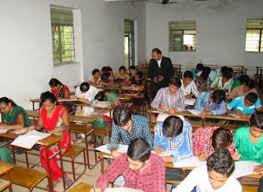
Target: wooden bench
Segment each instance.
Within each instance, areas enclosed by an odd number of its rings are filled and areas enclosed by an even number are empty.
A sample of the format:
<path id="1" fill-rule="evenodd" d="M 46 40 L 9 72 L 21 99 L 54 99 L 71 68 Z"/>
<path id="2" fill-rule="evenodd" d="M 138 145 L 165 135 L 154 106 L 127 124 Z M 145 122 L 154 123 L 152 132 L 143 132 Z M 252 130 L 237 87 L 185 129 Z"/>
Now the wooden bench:
<path id="1" fill-rule="evenodd" d="M 9 192 L 10 192 L 13 190 L 9 187 L 11 186 L 11 182 L 6 180 L 0 179 L 0 190 L 1 192 L 7 189 L 8 188 L 9 188 Z"/>
<path id="2" fill-rule="evenodd" d="M 9 173 L 9 175 L 4 175 L 2 178 L 8 181 L 8 180 L 13 184 L 26 188 L 30 191 L 31 191 L 41 182 L 45 179 L 49 179 L 48 178 L 47 174 L 37 170 L 29 168 L 27 168 L 19 166 L 15 166 Z"/>
<path id="3" fill-rule="evenodd" d="M 66 157 L 71 159 L 72 171 L 74 181 L 78 180 L 85 172 L 86 170 L 86 163 L 87 165 L 86 161 L 85 148 L 77 145 L 72 145 L 68 151 L 64 154 L 63 153 L 63 157 Z M 82 173 L 81 172 L 77 178 L 76 179 L 75 164 L 79 164 L 84 165 L 84 169 Z M 83 153 L 84 163 L 82 162 L 76 162 L 75 159 L 82 153 Z M 62 160 L 66 161 L 68 160 L 64 159 Z"/>
<path id="4" fill-rule="evenodd" d="M 256 192 L 258 187 L 259 186 L 253 185 L 242 185 L 242 192 Z"/>
<path id="5" fill-rule="evenodd" d="M 78 184 L 68 191 L 71 192 L 90 192 L 90 191 L 93 187 L 91 185 L 84 183 L 82 183 L 82 182 Z"/>

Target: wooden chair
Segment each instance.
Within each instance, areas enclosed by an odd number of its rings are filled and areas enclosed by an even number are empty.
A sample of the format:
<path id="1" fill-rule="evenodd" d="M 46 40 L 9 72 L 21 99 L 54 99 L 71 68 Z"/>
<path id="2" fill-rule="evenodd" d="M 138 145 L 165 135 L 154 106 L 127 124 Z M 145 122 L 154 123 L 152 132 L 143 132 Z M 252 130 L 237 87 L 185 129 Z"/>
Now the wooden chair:
<path id="1" fill-rule="evenodd" d="M 84 183 L 82 183 L 82 182 L 78 184 L 68 191 L 71 192 L 83 192 L 81 191 L 85 192 L 83 191 L 88 192 L 93 188 L 91 185 Z"/>
<path id="2" fill-rule="evenodd" d="M 12 190 L 11 186 L 11 182 L 6 180 L 0 179 L 0 190 L 1 192 L 7 189 L 8 188 L 9 188 L 9 192 L 13 191 Z"/>
<path id="3" fill-rule="evenodd" d="M 45 179 L 48 179 L 47 174 L 37 170 L 29 168 L 27 168 L 19 166 L 15 166 L 9 173 L 9 175 L 5 175 L 2 177 L 3 179 L 8 181 L 8 180 L 13 184 L 26 188 L 30 191 L 31 191 L 41 182 Z"/>
<path id="4" fill-rule="evenodd" d="M 72 172 L 74 181 L 78 180 L 85 172 L 86 170 L 86 163 L 87 165 L 86 159 L 85 148 L 77 145 L 72 145 L 70 149 L 64 154 L 63 153 L 63 157 L 64 157 L 69 158 L 72 166 Z M 80 164 L 84 165 L 84 169 L 82 173 L 81 172 L 77 178 L 76 177 L 75 164 Z M 82 153 L 83 153 L 84 163 L 82 162 L 76 162 L 75 159 Z M 64 158 L 63 159 L 63 160 L 64 161 L 69 161 Z"/>

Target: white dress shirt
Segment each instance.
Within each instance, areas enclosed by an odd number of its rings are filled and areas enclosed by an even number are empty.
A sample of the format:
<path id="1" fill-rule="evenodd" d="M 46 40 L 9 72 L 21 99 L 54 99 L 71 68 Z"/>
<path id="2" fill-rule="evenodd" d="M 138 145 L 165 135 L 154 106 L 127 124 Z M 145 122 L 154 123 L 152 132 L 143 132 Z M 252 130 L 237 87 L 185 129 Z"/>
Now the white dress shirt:
<path id="1" fill-rule="evenodd" d="M 162 58 L 159 60 L 157 60 L 158 66 L 160 69 L 161 67 Z"/>
<path id="2" fill-rule="evenodd" d="M 203 166 L 201 167 L 195 168 L 176 188 L 171 191 L 174 192 L 191 192 L 194 187 L 196 187 L 197 192 L 242 192 L 242 187 L 238 180 L 232 176 L 229 177 L 224 185 L 217 189 L 213 189 L 212 185 L 211 185 L 208 177 L 207 166 Z"/>
<path id="3" fill-rule="evenodd" d="M 185 87 L 183 83 L 183 80 L 181 80 L 182 86 L 181 84 L 181 89 L 184 93 L 185 96 L 190 94 L 192 93 L 197 99 L 199 95 L 200 94 L 194 81 L 190 81 L 192 82 Z"/>

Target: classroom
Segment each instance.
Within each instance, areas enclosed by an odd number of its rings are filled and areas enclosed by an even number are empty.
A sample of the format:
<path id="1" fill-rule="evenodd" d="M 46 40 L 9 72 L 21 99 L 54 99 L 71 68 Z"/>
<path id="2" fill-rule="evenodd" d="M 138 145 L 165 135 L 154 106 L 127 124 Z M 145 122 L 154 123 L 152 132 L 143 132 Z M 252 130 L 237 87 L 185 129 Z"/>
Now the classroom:
<path id="1" fill-rule="evenodd" d="M 0 78 L 0 192 L 48 191 L 53 192 L 230 192 L 263 192 L 263 0 L 257 0 L 9 0 L 0 2 L 0 20 L 3 25 L 0 31 L 1 53 L 0 62 L 2 70 Z"/>

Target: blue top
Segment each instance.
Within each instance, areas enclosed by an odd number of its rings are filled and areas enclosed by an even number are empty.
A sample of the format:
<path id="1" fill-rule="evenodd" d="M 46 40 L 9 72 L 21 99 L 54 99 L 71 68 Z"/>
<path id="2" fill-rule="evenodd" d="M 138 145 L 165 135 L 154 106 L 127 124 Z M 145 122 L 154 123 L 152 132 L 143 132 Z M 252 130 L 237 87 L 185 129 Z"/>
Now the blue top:
<path id="1" fill-rule="evenodd" d="M 226 106 L 230 110 L 239 111 L 243 113 L 244 114 L 249 115 L 254 113 L 257 108 L 261 107 L 261 103 L 259 99 L 251 106 L 247 107 L 248 106 L 245 106 L 244 102 L 245 96 L 241 96 L 236 98 Z"/>
<path id="2" fill-rule="evenodd" d="M 131 141 L 137 138 L 143 138 L 147 140 L 150 145 L 152 145 L 152 137 L 151 132 L 149 126 L 148 120 L 143 116 L 139 115 L 132 115 L 131 119 L 133 124 L 132 127 L 133 125 L 131 132 L 129 132 L 118 126 L 113 122 L 112 128 L 112 132 L 110 142 L 108 145 L 108 149 L 111 150 L 111 148 L 116 147 L 114 148 L 118 149 L 118 144 L 121 143 L 125 145 L 129 145 Z"/>
<path id="3" fill-rule="evenodd" d="M 159 122 L 155 127 L 154 140 L 154 148 L 159 147 L 164 148 L 166 153 L 173 156 L 174 161 L 185 158 L 190 157 L 193 155 L 192 150 L 192 126 L 189 122 L 185 121 L 183 121 L 183 132 L 171 140 L 164 136 L 162 132 L 162 128 L 163 122 Z"/>
<path id="4" fill-rule="evenodd" d="M 223 100 L 222 102 L 218 104 L 214 103 L 213 102 L 209 100 L 209 97 L 212 92 L 202 92 L 199 97 L 198 97 L 195 105 L 195 109 L 201 111 L 205 109 L 203 108 L 208 108 L 214 116 L 215 115 L 221 115 L 226 113 L 227 109 L 225 102 Z"/>

